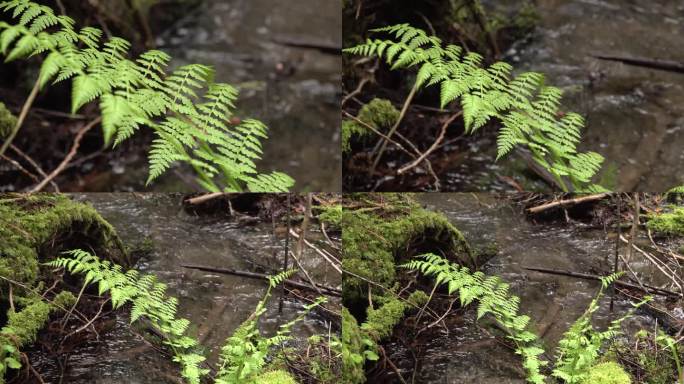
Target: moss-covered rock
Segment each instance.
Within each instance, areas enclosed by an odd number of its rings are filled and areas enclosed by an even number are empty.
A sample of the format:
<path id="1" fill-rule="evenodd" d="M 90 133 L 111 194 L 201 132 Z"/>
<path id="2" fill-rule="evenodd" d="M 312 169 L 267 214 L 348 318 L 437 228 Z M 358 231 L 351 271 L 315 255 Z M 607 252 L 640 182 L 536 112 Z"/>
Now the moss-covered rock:
<path id="1" fill-rule="evenodd" d="M 605 362 L 596 365 L 592 368 L 587 376 L 582 382 L 582 384 L 631 384 L 631 378 L 621 365 L 613 361 Z"/>

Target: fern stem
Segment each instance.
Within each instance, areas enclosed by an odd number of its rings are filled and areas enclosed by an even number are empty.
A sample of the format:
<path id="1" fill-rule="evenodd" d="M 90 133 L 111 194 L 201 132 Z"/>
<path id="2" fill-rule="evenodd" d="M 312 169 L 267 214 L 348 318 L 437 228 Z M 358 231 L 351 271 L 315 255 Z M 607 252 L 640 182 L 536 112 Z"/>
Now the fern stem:
<path id="1" fill-rule="evenodd" d="M 371 175 L 375 170 L 386 148 L 388 141 L 397 130 L 411 103 L 418 89 L 418 85 L 419 84 L 415 83 L 410 92 L 404 103 L 398 119 L 392 127 L 387 135 L 387 139 L 381 139 L 381 146 L 370 170 Z"/>
<path id="2" fill-rule="evenodd" d="M 0 149 L 0 156 L 4 154 L 7 149 L 11 144 L 24 122 L 28 114 L 28 113 L 36 98 L 40 89 L 40 79 L 41 78 L 37 79 L 31 92 L 29 96 L 23 106 L 14 129 L 9 136 L 5 141 Z"/>

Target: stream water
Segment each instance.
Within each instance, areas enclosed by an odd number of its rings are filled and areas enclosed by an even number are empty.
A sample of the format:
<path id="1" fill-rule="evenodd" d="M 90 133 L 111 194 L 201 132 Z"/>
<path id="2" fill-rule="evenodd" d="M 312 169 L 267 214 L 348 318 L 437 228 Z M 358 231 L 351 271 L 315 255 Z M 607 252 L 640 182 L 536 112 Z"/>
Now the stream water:
<path id="1" fill-rule="evenodd" d="M 266 283 L 260 280 L 182 269 L 181 264 L 186 263 L 253 271 L 255 265 L 267 266 L 272 263 L 274 250 L 283 251 L 282 239 L 274 242 L 270 223 L 242 226 L 225 215 L 210 217 L 200 217 L 189 214 L 180 206 L 182 195 L 162 194 L 88 194 L 76 196 L 78 200 L 89 201 L 114 226 L 126 244 L 133 245 L 150 240 L 154 248 L 150 255 L 135 266 L 143 272 L 154 274 L 169 286 L 167 293 L 180 299 L 179 315 L 190 320 L 205 345 L 211 361 L 215 360 L 224 341 L 251 314 L 266 290 Z M 99 340 L 90 340 L 70 353 L 62 383 L 84 384 L 137 383 L 143 384 L 178 383 L 178 368 L 167 358 L 153 350 L 142 338 L 130 330 L 128 314 L 121 311 L 109 316 L 106 331 L 101 331 Z M 262 329 L 270 336 L 280 324 L 296 317 L 302 309 L 302 302 L 285 298 L 282 316 L 278 314 L 278 293 L 269 301 L 268 312 L 262 317 Z M 338 286 L 341 282 L 325 263 L 307 251 L 302 261 L 314 279 L 330 286 Z M 48 383 L 60 383 L 60 368 L 51 355 L 38 351 L 31 354 L 32 364 Z M 327 334 L 329 323 L 313 312 L 308 318 L 294 328 L 295 339 L 302 340 L 315 333 Z"/>
<path id="2" fill-rule="evenodd" d="M 430 209 L 444 213 L 456 227 L 460 229 L 473 248 L 480 248 L 495 244 L 498 252 L 484 267 L 486 273 L 500 276 L 511 285 L 511 292 L 521 298 L 520 311 L 531 317 L 538 328 L 543 328 L 543 340 L 548 356 L 552 356 L 558 341 L 569 327 L 585 310 L 598 291 L 599 282 L 527 271 L 523 267 L 538 267 L 604 275 L 614 254 L 615 243 L 601 230 L 574 226 L 536 225 L 527 220 L 520 210 L 490 194 L 424 194 L 418 199 Z M 525 383 L 519 359 L 512 351 L 495 340 L 485 327 L 476 326 L 474 310 L 446 317 L 447 330 L 438 331 L 432 338 L 422 337 L 415 347 L 420 358 L 415 370 L 413 356 L 407 347 L 412 341 L 395 341 L 384 349 L 394 352 L 391 357 L 397 363 L 405 378 L 411 378 L 415 371 L 415 382 L 424 384 L 491 383 Z M 609 309 L 610 298 L 601 301 L 601 307 L 594 316 L 596 325 L 603 327 L 611 320 L 629 310 L 631 303 L 616 296 L 613 316 Z M 627 329 L 634 329 L 635 325 L 653 327 L 653 319 L 644 314 L 638 314 L 626 323 Z M 648 268 L 636 261 L 637 268 Z"/>
<path id="3" fill-rule="evenodd" d="M 156 46 L 174 56 L 173 66 L 195 63 L 211 64 L 216 70 L 216 80 L 240 86 L 241 92 L 236 116 L 240 118 L 258 118 L 269 126 L 269 139 L 264 142 L 264 158 L 259 165 L 263 171 L 278 170 L 287 173 L 297 180 L 296 190 L 323 191 L 337 191 L 341 189 L 340 142 L 340 106 L 341 57 L 339 51 L 334 52 L 334 47 L 341 48 L 342 21 L 339 2 L 334 0 L 298 0 L 294 2 L 263 0 L 202 0 L 197 8 L 177 21 L 158 37 Z M 170 175 L 159 182 L 156 188 L 160 190 L 179 191 L 177 175 Z M 132 171 L 131 183 L 146 178 Z M 140 167 L 140 172 L 146 171 L 146 167 Z M 308 46 L 318 46 L 326 49 L 319 49 Z"/>
<path id="4" fill-rule="evenodd" d="M 684 0 L 655 0 L 646 2 L 635 0 L 536 0 L 535 4 L 540 16 L 540 24 L 529 38 L 517 43 L 506 52 L 503 59 L 521 70 L 545 73 L 549 85 L 558 86 L 565 91 L 564 105 L 570 110 L 583 114 L 587 119 L 582 149 L 596 151 L 605 157 L 603 183 L 614 190 L 660 192 L 684 183 L 684 174 L 681 170 L 684 158 L 684 74 L 643 68 L 597 59 L 594 55 L 607 55 L 637 57 L 684 62 L 681 38 L 684 34 Z M 490 149 L 489 138 L 471 144 L 472 159 L 447 176 L 446 184 L 453 190 L 492 188 L 504 188 L 503 182 L 487 176 L 495 172 L 510 175 L 523 166 L 510 160 L 491 166 L 491 159 L 495 158 L 495 145 L 488 151 L 482 152 L 483 145 Z M 484 1 L 487 7 L 508 14 L 520 6 L 520 0 Z"/>

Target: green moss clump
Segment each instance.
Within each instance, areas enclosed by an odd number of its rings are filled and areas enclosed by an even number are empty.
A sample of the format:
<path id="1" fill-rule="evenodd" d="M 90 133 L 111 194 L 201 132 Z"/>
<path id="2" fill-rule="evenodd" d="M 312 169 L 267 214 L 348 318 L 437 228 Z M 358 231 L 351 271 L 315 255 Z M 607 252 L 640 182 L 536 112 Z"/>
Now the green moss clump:
<path id="1" fill-rule="evenodd" d="M 1 101 L 0 103 L 0 137 L 7 137 L 15 129 L 17 122 L 16 118 L 5 106 Z"/>
<path id="2" fill-rule="evenodd" d="M 608 361 L 596 365 L 591 369 L 586 377 L 582 382 L 582 384 L 631 384 L 631 378 L 621 365 L 613 361 Z"/>
<path id="3" fill-rule="evenodd" d="M 292 376 L 287 372 L 283 370 L 277 370 L 273 371 L 270 371 L 260 375 L 256 379 L 255 384 L 296 384 L 296 382 Z"/>
<path id="4" fill-rule="evenodd" d="M 684 235 L 684 207 L 673 207 L 672 211 L 657 214 L 649 215 L 649 219 L 646 226 L 653 231 L 664 234 L 671 235 Z"/>
<path id="5" fill-rule="evenodd" d="M 360 384 L 365 382 L 364 361 L 365 363 L 364 348 L 371 347 L 375 345 L 372 341 L 365 343 L 361 331 L 355 318 L 344 306 L 342 309 L 342 331 L 341 336 L 342 346 L 342 375 L 343 383 L 352 384 Z"/>
<path id="6" fill-rule="evenodd" d="M 393 126 L 400 116 L 400 113 L 389 100 L 383 99 L 375 98 L 368 103 L 364 105 L 358 113 L 357 118 L 371 126 L 377 130 L 382 131 Z M 350 151 L 350 141 L 353 136 L 363 137 L 373 133 L 367 127 L 352 120 L 344 120 L 342 126 L 342 148 L 345 153 Z"/>
<path id="7" fill-rule="evenodd" d="M 116 260 L 125 265 L 130 263 L 123 251 L 123 246 L 112 226 L 102 218 L 94 208 L 87 204 L 75 202 L 62 195 L 41 194 L 14 198 L 0 199 L 0 276 L 31 286 L 37 281 L 39 269 L 39 253 L 62 234 L 78 232 L 95 237 L 96 246 L 108 249 L 120 249 L 125 260 Z"/>
<path id="8" fill-rule="evenodd" d="M 319 220 L 335 227 L 340 228 L 341 224 L 343 208 L 341 204 L 333 204 L 335 205 L 330 205 L 318 207 L 322 212 L 317 216 Z"/>
<path id="9" fill-rule="evenodd" d="M 456 229 L 443 214 L 426 210 L 406 195 L 383 194 L 379 195 L 361 195 L 351 196 L 361 208 L 352 210 L 344 210 L 342 217 L 342 225 L 343 265 L 344 269 L 386 287 L 392 287 L 396 281 L 396 262 L 414 256 L 406 251 L 418 246 L 418 252 L 444 254 L 453 261 L 472 268 L 477 268 L 476 259 L 461 232 Z M 365 301 L 367 295 L 368 283 L 349 274 L 343 276 L 343 298 L 346 305 L 351 308 Z M 373 202 L 367 199 L 371 196 L 382 196 L 380 202 Z M 384 291 L 373 288 L 373 296 L 382 296 Z"/>

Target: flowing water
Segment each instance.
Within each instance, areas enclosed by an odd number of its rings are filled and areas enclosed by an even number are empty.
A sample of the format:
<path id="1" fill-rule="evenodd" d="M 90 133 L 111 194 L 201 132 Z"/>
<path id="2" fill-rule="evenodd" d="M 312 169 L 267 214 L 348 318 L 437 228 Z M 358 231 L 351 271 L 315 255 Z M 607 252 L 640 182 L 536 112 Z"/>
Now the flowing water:
<path id="1" fill-rule="evenodd" d="M 167 293 L 180 299 L 179 316 L 189 319 L 204 342 L 211 360 L 215 359 L 226 338 L 251 314 L 266 290 L 266 282 L 247 278 L 182 269 L 181 264 L 186 263 L 253 271 L 255 265 L 264 266 L 273 265 L 273 252 L 283 250 L 282 239 L 274 242 L 270 223 L 243 226 L 223 215 L 212 217 L 200 217 L 187 213 L 181 206 L 182 195 L 150 194 L 89 194 L 77 196 L 78 200 L 89 201 L 116 229 L 126 244 L 133 245 L 151 241 L 154 250 L 135 266 L 144 273 L 152 273 L 169 286 Z M 106 331 L 100 331 L 99 340 L 91 340 L 71 352 L 62 382 L 78 384 L 141 383 L 178 383 L 178 369 L 170 360 L 154 350 L 130 328 L 128 314 L 121 311 L 108 317 Z M 296 317 L 302 309 L 303 303 L 285 298 L 282 316 L 278 314 L 278 294 L 269 303 L 267 312 L 262 319 L 262 327 L 269 336 L 283 323 Z M 302 262 L 317 281 L 330 286 L 338 286 L 341 282 L 325 263 L 307 251 Z M 60 383 L 60 369 L 52 356 L 43 352 L 34 352 L 31 356 L 32 363 L 48 383 Z M 294 328 L 294 336 L 301 340 L 315 333 L 327 334 L 329 323 L 314 313 Z"/>
<path id="2" fill-rule="evenodd" d="M 527 271 L 524 267 L 536 267 L 604 275 L 614 254 L 615 241 L 601 229 L 584 228 L 580 226 L 536 225 L 530 222 L 520 210 L 490 194 L 424 194 L 418 199 L 430 209 L 444 213 L 476 249 L 496 244 L 497 254 L 484 266 L 485 273 L 500 276 L 511 285 L 511 292 L 521 298 L 521 312 L 531 317 L 535 325 L 543 334 L 543 341 L 549 356 L 553 356 L 553 351 L 562 335 L 585 310 L 598 291 L 599 282 Z M 421 338 L 414 347 L 420 357 L 414 382 L 423 384 L 440 383 L 525 383 L 519 359 L 511 350 L 496 341 L 485 327 L 476 326 L 474 310 L 460 314 L 450 315 L 445 320 L 447 327 L 432 338 Z M 407 340 L 384 347 L 388 351 L 395 351 L 391 357 L 399 366 L 405 379 L 410 378 L 414 369 L 414 360 L 405 345 L 412 342 Z M 611 320 L 627 311 L 631 305 L 622 298 L 615 298 L 615 315 L 611 316 L 608 299 L 604 298 L 594 317 L 596 324 L 603 327 Z M 630 330 L 637 325 L 653 326 L 653 319 L 643 314 L 638 314 L 626 324 Z M 648 268 L 635 261 L 640 268 Z"/>
<path id="3" fill-rule="evenodd" d="M 227 82 L 239 86 L 241 90 L 236 116 L 240 118 L 258 118 L 269 126 L 270 138 L 264 142 L 264 159 L 259 165 L 262 170 L 278 170 L 287 173 L 297 180 L 297 190 L 336 191 L 341 189 L 340 115 L 341 55 L 335 48 L 341 48 L 342 20 L 339 1 L 333 0 L 301 0 L 293 1 L 251 0 L 202 0 L 199 6 L 160 34 L 156 42 L 159 48 L 174 56 L 173 66 L 195 63 L 211 64 L 216 70 L 216 81 Z M 157 189 L 178 191 L 177 176 L 171 175 L 158 182 Z M 134 179 L 125 183 L 146 178 L 132 171 Z"/>
<path id="4" fill-rule="evenodd" d="M 647 2 L 635 0 L 536 0 L 536 6 L 541 20 L 537 28 L 529 38 L 517 43 L 506 52 L 503 59 L 521 70 L 545 73 L 549 84 L 562 88 L 566 95 L 564 103 L 568 109 L 583 114 L 587 119 L 587 128 L 584 133 L 582 149 L 596 151 L 605 157 L 603 182 L 607 187 L 622 191 L 636 190 L 654 192 L 665 191 L 684 182 L 684 173 L 680 170 L 684 162 L 684 74 L 626 65 L 622 63 L 598 60 L 595 55 L 625 56 L 684 62 L 684 51 L 681 47 L 684 33 L 684 0 L 656 0 Z M 491 180 L 492 172 L 510 175 L 523 166 L 509 160 L 496 165 L 489 165 L 495 154 L 495 149 L 483 153 L 480 147 L 490 139 L 484 139 L 470 147 L 474 159 L 454 170 L 446 182 L 452 190 L 467 188 L 471 190 L 504 186 L 503 181 Z M 506 14 L 520 6 L 521 0 L 485 1 L 489 8 L 498 10 Z"/>

